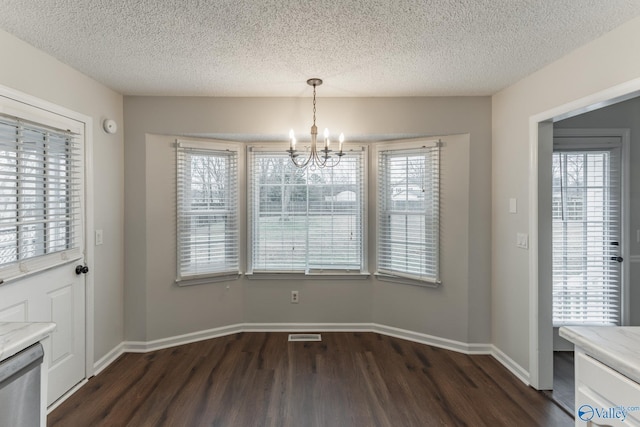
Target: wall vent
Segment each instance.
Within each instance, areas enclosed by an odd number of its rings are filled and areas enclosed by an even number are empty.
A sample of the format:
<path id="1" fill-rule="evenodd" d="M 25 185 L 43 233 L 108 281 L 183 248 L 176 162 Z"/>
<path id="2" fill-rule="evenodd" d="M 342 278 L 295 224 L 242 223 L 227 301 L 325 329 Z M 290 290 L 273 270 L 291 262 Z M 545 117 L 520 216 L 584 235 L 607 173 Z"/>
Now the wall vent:
<path id="1" fill-rule="evenodd" d="M 288 342 L 289 341 L 300 341 L 304 342 L 311 341 L 322 341 L 321 336 L 321 334 L 289 334 Z"/>

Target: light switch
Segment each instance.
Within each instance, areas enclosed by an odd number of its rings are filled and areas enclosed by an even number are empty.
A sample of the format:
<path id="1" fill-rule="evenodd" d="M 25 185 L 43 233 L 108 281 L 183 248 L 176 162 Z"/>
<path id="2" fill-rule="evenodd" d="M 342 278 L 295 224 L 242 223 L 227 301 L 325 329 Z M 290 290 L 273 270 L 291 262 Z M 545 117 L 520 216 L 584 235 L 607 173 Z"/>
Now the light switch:
<path id="1" fill-rule="evenodd" d="M 509 213 L 515 214 L 516 212 L 517 214 L 517 199 L 515 198 L 510 198 L 509 201 Z"/>
<path id="2" fill-rule="evenodd" d="M 96 246 L 104 244 L 103 243 L 103 230 L 101 229 L 97 230 L 95 230 L 95 244 Z"/>
<path id="3" fill-rule="evenodd" d="M 528 249 L 528 234 L 524 233 L 517 233 L 517 247 L 524 249 Z"/>

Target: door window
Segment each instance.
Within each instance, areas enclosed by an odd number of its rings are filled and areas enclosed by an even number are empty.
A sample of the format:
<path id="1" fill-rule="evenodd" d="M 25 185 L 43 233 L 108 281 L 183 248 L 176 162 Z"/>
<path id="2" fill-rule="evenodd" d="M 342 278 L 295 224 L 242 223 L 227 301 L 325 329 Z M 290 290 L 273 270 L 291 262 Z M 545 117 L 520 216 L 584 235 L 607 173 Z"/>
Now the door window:
<path id="1" fill-rule="evenodd" d="M 557 150 L 553 154 L 553 326 L 570 325 L 618 325 L 621 321 L 621 226 L 621 199 L 620 148 L 594 149 L 579 150 Z"/>

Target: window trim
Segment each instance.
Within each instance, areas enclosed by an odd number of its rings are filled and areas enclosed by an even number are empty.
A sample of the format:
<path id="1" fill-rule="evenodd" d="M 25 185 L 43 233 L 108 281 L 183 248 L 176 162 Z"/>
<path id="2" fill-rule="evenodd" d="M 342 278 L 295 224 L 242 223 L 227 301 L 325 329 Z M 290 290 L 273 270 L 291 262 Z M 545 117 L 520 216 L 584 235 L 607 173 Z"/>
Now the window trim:
<path id="1" fill-rule="evenodd" d="M 235 197 L 235 207 L 237 230 L 235 242 L 236 247 L 238 271 L 222 271 L 198 274 L 184 275 L 180 269 L 181 262 L 180 221 L 180 196 L 179 192 L 180 172 L 179 164 L 180 148 L 185 148 L 216 152 L 227 151 L 235 153 L 237 161 L 236 170 L 236 190 L 240 196 L 245 190 L 243 185 L 244 181 L 242 168 L 245 162 L 244 151 L 244 143 L 220 140 L 208 139 L 204 140 L 187 138 L 178 138 L 175 142 L 175 166 L 176 204 L 175 208 L 176 222 L 176 274 L 175 285 L 182 287 L 239 280 L 242 276 L 242 227 L 243 219 L 241 215 L 241 197 Z"/>
<path id="2" fill-rule="evenodd" d="M 434 288 L 440 287 L 442 284 L 441 276 L 442 268 L 440 259 L 442 250 L 440 229 L 442 221 L 440 213 L 442 208 L 441 197 L 441 179 L 442 175 L 441 162 L 439 159 L 438 164 L 438 189 L 437 254 L 437 270 L 435 280 L 428 278 L 422 278 L 415 275 L 389 271 L 380 267 L 381 236 L 380 236 L 382 209 L 379 202 L 381 188 L 380 187 L 381 182 L 380 169 L 376 167 L 376 175 L 372 179 L 376 198 L 375 211 L 376 230 L 375 237 L 375 255 L 376 267 L 374 275 L 378 280 L 406 285 Z M 371 161 L 378 165 L 380 155 L 383 151 L 420 149 L 421 148 L 431 148 L 436 147 L 441 148 L 443 144 L 441 138 L 410 138 L 412 139 L 392 140 L 375 143 L 373 145 L 373 157 Z"/>
<path id="3" fill-rule="evenodd" d="M 289 144 L 281 142 L 260 143 L 256 142 L 246 144 L 246 170 L 244 174 L 246 181 L 244 198 L 247 202 L 246 233 L 246 257 L 244 277 L 252 280 L 287 279 L 303 278 L 308 279 L 340 279 L 345 278 L 357 280 L 370 277 L 368 260 L 369 256 L 368 248 L 369 220 L 368 206 L 370 186 L 369 181 L 369 168 L 370 156 L 369 144 L 353 141 L 343 145 L 343 152 L 362 152 L 362 192 L 361 221 L 362 225 L 361 236 L 361 266 L 360 270 L 313 269 L 289 271 L 274 271 L 256 270 L 252 264 L 253 239 L 254 231 L 251 221 L 252 216 L 250 203 L 252 199 L 251 192 L 252 169 L 250 152 L 281 152 L 285 154 Z"/>

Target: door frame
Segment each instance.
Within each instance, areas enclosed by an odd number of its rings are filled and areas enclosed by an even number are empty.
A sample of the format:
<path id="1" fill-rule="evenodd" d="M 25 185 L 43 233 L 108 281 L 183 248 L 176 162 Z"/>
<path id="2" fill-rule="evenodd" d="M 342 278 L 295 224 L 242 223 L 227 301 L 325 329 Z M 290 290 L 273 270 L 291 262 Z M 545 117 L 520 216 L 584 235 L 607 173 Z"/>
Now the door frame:
<path id="1" fill-rule="evenodd" d="M 93 118 L 53 103 L 2 85 L 0 85 L 0 96 L 2 96 L 27 105 L 78 121 L 84 125 L 84 203 L 85 207 L 84 220 L 84 258 L 87 265 L 94 266 L 94 236 L 90 231 L 94 229 L 93 169 Z M 84 381 L 94 374 L 94 281 L 92 273 L 85 276 L 85 376 Z M 69 390 L 68 394 L 76 389 L 79 385 Z M 60 400 L 64 399 L 64 395 Z"/>
<path id="2" fill-rule="evenodd" d="M 551 311 L 551 287 L 549 281 L 539 281 L 540 277 L 544 277 L 544 268 L 548 267 L 540 255 L 551 249 L 548 245 L 550 241 L 550 223 L 539 220 L 544 218 L 539 201 L 539 182 L 549 173 L 545 168 L 550 163 L 550 159 L 546 160 L 544 156 L 540 157 L 540 153 L 552 153 L 553 145 L 553 122 L 568 118 L 640 96 L 640 77 L 531 116 L 529 120 L 529 237 L 529 269 L 528 273 L 529 291 L 529 384 L 538 390 L 553 389 L 553 341 Z"/>

